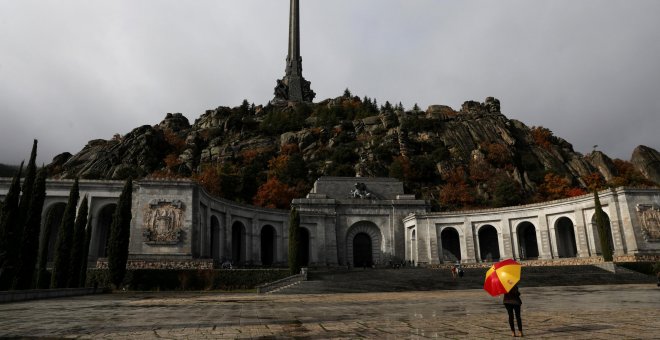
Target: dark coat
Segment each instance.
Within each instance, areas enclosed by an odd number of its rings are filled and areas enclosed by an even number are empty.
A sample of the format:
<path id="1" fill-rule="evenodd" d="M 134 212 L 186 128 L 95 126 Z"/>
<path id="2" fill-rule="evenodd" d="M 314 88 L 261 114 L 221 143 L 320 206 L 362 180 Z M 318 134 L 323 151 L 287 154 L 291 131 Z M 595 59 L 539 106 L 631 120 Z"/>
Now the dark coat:
<path id="1" fill-rule="evenodd" d="M 516 284 L 509 292 L 504 294 L 503 300 L 503 304 L 521 305 L 522 303 L 521 299 L 520 298 L 520 293 Z"/>

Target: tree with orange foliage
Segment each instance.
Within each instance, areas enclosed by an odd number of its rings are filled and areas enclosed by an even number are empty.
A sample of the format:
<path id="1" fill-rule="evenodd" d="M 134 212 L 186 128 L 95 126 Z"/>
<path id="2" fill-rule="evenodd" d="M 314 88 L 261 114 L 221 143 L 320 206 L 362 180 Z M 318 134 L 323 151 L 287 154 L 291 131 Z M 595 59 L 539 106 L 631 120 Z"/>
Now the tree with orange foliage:
<path id="1" fill-rule="evenodd" d="M 465 171 L 461 166 L 447 173 L 445 180 L 446 184 L 440 186 L 439 191 L 439 202 L 446 207 L 450 209 L 463 208 L 472 205 L 476 199 L 473 190 L 466 181 L 465 176 Z"/>
<path id="2" fill-rule="evenodd" d="M 210 194 L 216 196 L 221 196 L 221 180 L 220 175 L 217 168 L 211 165 L 206 165 L 202 167 L 202 171 L 193 175 L 193 179 L 198 183 Z"/>
<path id="3" fill-rule="evenodd" d="M 254 205 L 269 208 L 288 209 L 292 200 L 297 197 L 295 189 L 283 183 L 273 176 L 271 176 L 267 181 L 267 182 L 260 186 L 253 200 Z"/>
<path id="4" fill-rule="evenodd" d="M 563 198 L 567 197 L 566 195 L 567 191 L 571 188 L 570 181 L 566 178 L 562 176 L 558 175 L 554 173 L 547 173 L 544 178 L 544 182 L 539 186 L 539 193 L 547 200 L 554 200 Z"/>
<path id="5" fill-rule="evenodd" d="M 586 176 L 583 176 L 582 179 L 585 183 L 589 191 L 594 191 L 602 189 L 605 185 L 605 182 L 602 176 L 597 172 L 594 172 Z"/>
<path id="6" fill-rule="evenodd" d="M 532 127 L 531 132 L 535 143 L 546 150 L 550 150 L 551 146 L 551 142 L 553 135 L 552 131 L 548 129 L 541 126 L 536 127 Z"/>

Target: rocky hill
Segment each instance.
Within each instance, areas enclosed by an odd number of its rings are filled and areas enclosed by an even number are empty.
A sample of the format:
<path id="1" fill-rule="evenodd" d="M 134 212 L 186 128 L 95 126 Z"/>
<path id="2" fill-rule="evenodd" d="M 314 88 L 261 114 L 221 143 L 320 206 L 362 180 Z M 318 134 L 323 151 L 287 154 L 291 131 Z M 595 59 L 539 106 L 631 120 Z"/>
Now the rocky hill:
<path id="1" fill-rule="evenodd" d="M 542 127 L 530 127 L 501 113 L 499 100 L 489 97 L 483 102 L 468 101 L 457 111 L 447 106 L 432 105 L 425 112 L 416 107 L 410 110 L 388 103 L 379 107 L 374 99 L 353 97 L 348 90 L 343 96 L 314 104 L 299 104 L 256 106 L 245 101 L 239 108 L 219 107 L 202 114 L 192 125 L 181 113 L 169 114 L 158 125 L 138 127 L 124 136 L 116 135 L 112 140 L 92 140 L 77 154 L 64 153 L 55 157 L 49 167 L 51 176 L 64 178 L 113 179 L 152 177 L 160 178 L 193 177 L 213 194 L 235 200 L 264 206 L 286 207 L 291 198 L 304 195 L 318 176 L 391 176 L 403 180 L 408 191 L 431 201 L 437 209 L 510 205 L 583 194 L 589 184 L 612 185 L 653 186 L 660 182 L 660 155 L 656 150 L 640 145 L 634 152 L 631 161 L 613 160 L 598 150 L 586 156 L 575 152 L 571 144 Z"/>

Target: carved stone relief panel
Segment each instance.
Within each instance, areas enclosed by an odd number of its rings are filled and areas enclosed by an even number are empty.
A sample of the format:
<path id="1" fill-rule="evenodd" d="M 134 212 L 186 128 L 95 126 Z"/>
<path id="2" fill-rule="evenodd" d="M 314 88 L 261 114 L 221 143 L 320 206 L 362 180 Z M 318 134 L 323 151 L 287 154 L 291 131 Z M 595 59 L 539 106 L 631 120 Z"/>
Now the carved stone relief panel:
<path id="1" fill-rule="evenodd" d="M 660 207 L 655 204 L 637 204 L 636 208 L 641 225 L 642 234 L 644 238 L 647 242 L 660 242 Z"/>
<path id="2" fill-rule="evenodd" d="M 153 199 L 149 203 L 144 212 L 143 231 L 143 235 L 147 244 L 160 245 L 173 245 L 179 243 L 181 235 L 185 208 L 183 202 L 179 200 Z"/>

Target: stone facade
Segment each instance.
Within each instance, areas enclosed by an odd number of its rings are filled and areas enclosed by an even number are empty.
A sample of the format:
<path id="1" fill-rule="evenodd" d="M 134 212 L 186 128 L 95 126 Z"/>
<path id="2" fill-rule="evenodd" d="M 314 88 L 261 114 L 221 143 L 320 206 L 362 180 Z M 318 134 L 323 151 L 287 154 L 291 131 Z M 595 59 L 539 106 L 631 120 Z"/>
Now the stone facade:
<path id="1" fill-rule="evenodd" d="M 484 210 L 435 213 L 429 212 L 427 202 L 405 194 L 401 182 L 387 178 L 353 178 L 321 177 L 306 197 L 293 200 L 292 204 L 300 211 L 304 258 L 309 265 L 332 266 L 386 265 L 391 262 L 406 261 L 432 266 L 459 261 L 468 265 L 508 258 L 541 263 L 580 261 L 601 261 L 599 235 L 593 223 L 594 208 L 592 195 L 530 205 Z M 210 196 L 194 182 L 186 180 L 172 181 L 143 180 L 134 182 L 133 202 L 129 258 L 132 268 L 206 268 L 223 264 L 265 266 L 287 266 L 289 211 L 260 208 Z M 660 221 L 658 214 L 660 207 L 660 189 L 617 188 L 600 192 L 599 197 L 610 222 L 610 238 L 616 260 L 627 261 L 660 259 Z M 123 186 L 122 181 L 98 181 L 80 180 L 80 194 L 88 196 L 93 228 L 89 260 L 103 265 L 112 214 Z M 47 197 L 42 216 L 44 222 L 49 209 L 65 206 L 73 180 L 48 180 Z M 0 179 L 0 199 L 4 198 L 10 184 L 10 179 Z M 48 238 L 53 246 L 57 231 L 55 226 Z"/>

